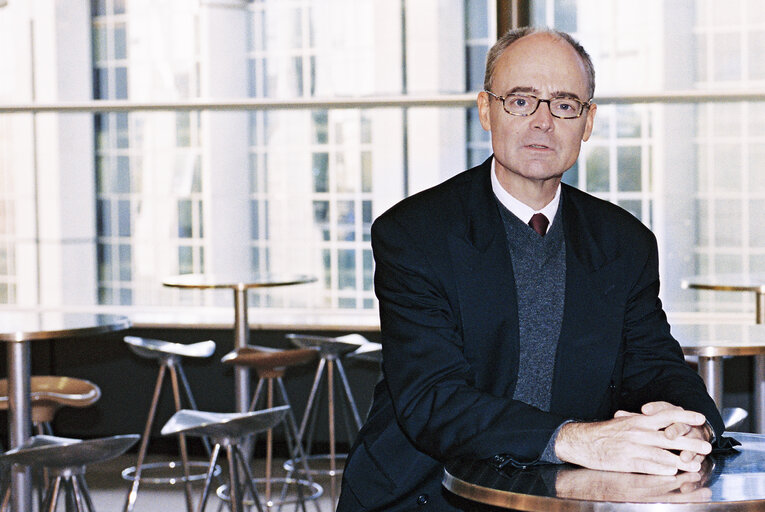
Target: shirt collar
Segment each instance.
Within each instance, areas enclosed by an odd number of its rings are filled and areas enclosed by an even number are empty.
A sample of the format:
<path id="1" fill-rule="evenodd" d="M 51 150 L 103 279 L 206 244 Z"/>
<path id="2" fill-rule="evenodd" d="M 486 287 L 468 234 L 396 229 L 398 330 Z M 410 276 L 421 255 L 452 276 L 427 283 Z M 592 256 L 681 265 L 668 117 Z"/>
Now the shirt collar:
<path id="1" fill-rule="evenodd" d="M 545 215 L 549 221 L 548 232 L 554 221 L 560 200 L 561 188 L 561 184 L 558 185 L 554 198 L 544 207 L 540 210 L 535 210 L 524 203 L 515 198 L 502 187 L 496 175 L 495 164 L 495 159 L 492 159 L 491 172 L 491 180 L 493 192 L 499 201 L 512 213 L 522 221 L 527 224 L 535 213 L 541 213 Z"/>

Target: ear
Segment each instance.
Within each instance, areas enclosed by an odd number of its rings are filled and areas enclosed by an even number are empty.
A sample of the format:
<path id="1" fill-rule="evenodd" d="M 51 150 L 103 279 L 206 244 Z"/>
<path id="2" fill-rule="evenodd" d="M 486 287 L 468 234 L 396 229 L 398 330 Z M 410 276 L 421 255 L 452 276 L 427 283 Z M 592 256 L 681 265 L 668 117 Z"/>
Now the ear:
<path id="1" fill-rule="evenodd" d="M 582 141 L 587 141 L 592 133 L 597 106 L 596 104 L 592 103 L 588 109 L 586 117 L 586 122 L 584 132 L 582 136 Z"/>
<path id="2" fill-rule="evenodd" d="M 487 92 L 483 91 L 478 94 L 477 101 L 477 106 L 479 114 L 479 117 L 482 128 L 486 131 L 490 131 L 491 124 L 490 121 L 490 102 L 491 98 Z"/>

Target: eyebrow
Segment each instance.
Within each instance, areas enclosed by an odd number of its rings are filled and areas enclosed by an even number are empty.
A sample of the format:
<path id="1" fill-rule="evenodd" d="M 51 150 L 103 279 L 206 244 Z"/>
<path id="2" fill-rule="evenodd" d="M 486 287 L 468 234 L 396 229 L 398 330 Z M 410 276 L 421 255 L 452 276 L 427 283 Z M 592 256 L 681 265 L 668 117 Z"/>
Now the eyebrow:
<path id="1" fill-rule="evenodd" d="M 541 92 L 539 90 L 533 87 L 525 86 L 519 86 L 515 87 L 505 94 L 508 95 L 518 93 L 527 93 L 537 95 Z M 571 92 L 563 91 L 554 91 L 550 97 L 551 98 L 569 98 L 584 102 L 577 94 Z"/>

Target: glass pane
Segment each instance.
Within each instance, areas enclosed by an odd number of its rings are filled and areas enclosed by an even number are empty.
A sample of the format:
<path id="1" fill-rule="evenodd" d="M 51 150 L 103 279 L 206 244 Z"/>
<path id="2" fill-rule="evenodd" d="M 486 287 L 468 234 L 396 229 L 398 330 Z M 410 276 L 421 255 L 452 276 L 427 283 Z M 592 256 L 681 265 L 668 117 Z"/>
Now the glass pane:
<path id="1" fill-rule="evenodd" d="M 609 150 L 605 147 L 595 147 L 589 153 L 587 157 L 587 190 L 591 192 L 600 192 L 609 190 Z"/>
<path id="2" fill-rule="evenodd" d="M 115 193 L 129 193 L 131 190 L 131 182 L 130 161 L 128 156 L 118 156 L 117 161 L 116 178 L 113 182 L 115 187 L 114 190 Z"/>
<path id="3" fill-rule="evenodd" d="M 466 38 L 471 39 L 488 38 L 488 23 L 487 0 L 467 0 L 466 5 L 466 16 L 467 20 L 466 27 Z"/>
<path id="4" fill-rule="evenodd" d="M 373 180 L 372 175 L 372 151 L 361 151 L 361 180 L 362 192 L 368 193 L 372 191 L 372 184 Z"/>
<path id="5" fill-rule="evenodd" d="M 714 35 L 714 81 L 732 81 L 741 79 L 741 42 L 739 34 L 735 33 L 722 33 Z M 719 10 L 720 12 L 728 11 L 728 8 Z"/>
<path id="6" fill-rule="evenodd" d="M 193 263 L 193 255 L 192 248 L 188 246 L 180 246 L 178 249 L 178 269 L 179 274 L 188 274 L 194 272 Z"/>
<path id="7" fill-rule="evenodd" d="M 114 117 L 116 121 L 116 136 L 117 148 L 129 148 L 129 119 L 127 113 L 121 112 L 123 113 L 115 113 Z"/>
<path id="8" fill-rule="evenodd" d="M 250 236 L 251 240 L 259 240 L 260 238 L 259 204 L 259 202 L 256 198 L 250 201 Z"/>
<path id="9" fill-rule="evenodd" d="M 627 146 L 625 147 L 619 147 L 617 153 L 618 177 L 617 179 L 619 191 L 641 191 L 641 148 L 637 146 Z"/>
<path id="10" fill-rule="evenodd" d="M 617 106 L 617 137 L 624 138 L 629 137 L 636 138 L 641 136 L 641 117 L 639 112 L 636 107 L 630 106 Z"/>
<path id="11" fill-rule="evenodd" d="M 355 240 L 355 205 L 354 201 L 337 201 L 338 217 L 338 240 L 353 241 Z"/>
<path id="12" fill-rule="evenodd" d="M 760 199 L 750 201 L 750 208 L 751 218 L 756 220 L 750 223 L 749 244 L 754 247 L 760 247 L 765 246 L 765 222 L 760 221 L 765 214 L 765 200 Z"/>
<path id="13" fill-rule="evenodd" d="M 127 58 L 126 28 L 124 23 L 115 23 L 114 28 L 114 59 L 123 59 Z"/>
<path id="14" fill-rule="evenodd" d="M 356 278 L 355 251 L 343 249 L 338 251 L 338 289 L 353 289 L 356 285 Z"/>
<path id="15" fill-rule="evenodd" d="M 712 168 L 714 186 L 716 190 L 728 190 L 733 192 L 737 192 L 741 189 L 743 175 L 742 171 L 741 148 L 741 144 L 720 144 L 714 146 L 714 164 Z"/>
<path id="16" fill-rule="evenodd" d="M 128 99 L 128 94 L 127 69 L 123 67 L 116 67 L 115 70 L 115 99 Z"/>
<path id="17" fill-rule="evenodd" d="M 326 144 L 328 141 L 328 113 L 325 109 L 320 111 L 312 111 L 311 114 L 313 134 L 313 142 L 319 144 Z"/>
<path id="18" fill-rule="evenodd" d="M 555 18 L 555 28 L 567 32 L 572 33 L 577 31 L 577 0 L 554 0 Z"/>
<path id="19" fill-rule="evenodd" d="M 329 157 L 328 153 L 314 153 L 312 156 L 312 170 L 314 185 L 314 192 L 329 192 L 329 187 L 328 164 Z"/>
<path id="20" fill-rule="evenodd" d="M 119 245 L 119 250 L 120 268 L 119 266 L 120 275 L 119 279 L 122 281 L 130 281 L 132 278 L 132 249 L 130 245 L 124 244 Z"/>
<path id="21" fill-rule="evenodd" d="M 748 50 L 749 60 L 749 80 L 760 80 L 765 79 L 765 61 L 762 57 L 765 53 L 765 31 L 760 30 L 750 32 L 749 37 L 749 46 Z"/>
<path id="22" fill-rule="evenodd" d="M 192 229 L 191 206 L 191 200 L 178 200 L 178 238 L 190 238 L 193 236 Z"/>
<path id="23" fill-rule="evenodd" d="M 119 200 L 118 203 L 118 232 L 120 237 L 131 237 L 131 206 L 129 200 Z"/>
<path id="24" fill-rule="evenodd" d="M 97 232 L 98 236 L 111 236 L 111 203 L 107 200 L 99 199 L 96 204 L 96 212 Z"/>
<path id="25" fill-rule="evenodd" d="M 715 208 L 715 242 L 719 247 L 732 246 L 737 247 L 741 245 L 743 240 L 741 222 L 743 212 L 741 210 L 743 205 L 737 200 L 717 200 L 714 202 Z"/>
<path id="26" fill-rule="evenodd" d="M 92 30 L 93 56 L 96 64 L 108 59 L 107 46 L 107 29 L 102 25 L 98 24 L 94 24 Z"/>
<path id="27" fill-rule="evenodd" d="M 471 91 L 478 91 L 483 90 L 484 75 L 486 58 L 488 47 L 484 45 L 471 45 L 466 50 L 466 90 Z"/>
<path id="28" fill-rule="evenodd" d="M 366 249 L 362 251 L 363 263 L 363 280 L 364 278 L 363 289 L 366 291 L 372 290 L 373 284 L 373 256 L 371 250 Z"/>

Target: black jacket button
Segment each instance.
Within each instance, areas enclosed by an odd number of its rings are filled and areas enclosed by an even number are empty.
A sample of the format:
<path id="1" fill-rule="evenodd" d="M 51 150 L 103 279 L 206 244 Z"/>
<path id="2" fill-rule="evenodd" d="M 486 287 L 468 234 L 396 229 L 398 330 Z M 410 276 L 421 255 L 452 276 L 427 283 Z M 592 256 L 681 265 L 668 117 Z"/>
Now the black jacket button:
<path id="1" fill-rule="evenodd" d="M 427 504 L 429 500 L 429 496 L 427 494 L 423 494 L 419 496 L 418 495 L 417 501 L 418 505 L 422 506 L 423 505 Z"/>

